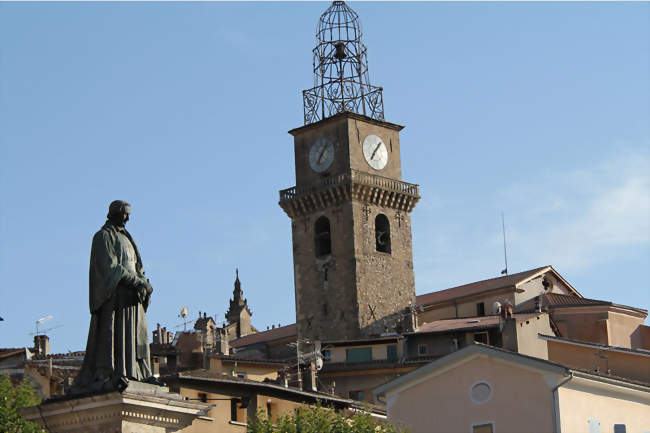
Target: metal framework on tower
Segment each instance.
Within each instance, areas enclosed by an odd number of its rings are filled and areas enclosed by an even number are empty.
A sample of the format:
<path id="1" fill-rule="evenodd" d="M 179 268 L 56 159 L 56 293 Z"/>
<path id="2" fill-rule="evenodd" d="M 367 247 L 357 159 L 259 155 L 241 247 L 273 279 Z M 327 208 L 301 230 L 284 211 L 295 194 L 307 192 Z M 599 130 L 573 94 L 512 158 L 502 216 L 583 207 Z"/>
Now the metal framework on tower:
<path id="1" fill-rule="evenodd" d="M 362 35 L 359 17 L 344 1 L 334 1 L 330 7 L 322 14 L 319 20 L 317 35 L 318 42 L 313 52 L 314 87 L 303 91 L 304 123 L 307 125 L 345 111 L 355 112 L 379 120 L 384 120 L 382 88 L 370 85 L 369 81 L 366 48 L 361 41 Z"/>

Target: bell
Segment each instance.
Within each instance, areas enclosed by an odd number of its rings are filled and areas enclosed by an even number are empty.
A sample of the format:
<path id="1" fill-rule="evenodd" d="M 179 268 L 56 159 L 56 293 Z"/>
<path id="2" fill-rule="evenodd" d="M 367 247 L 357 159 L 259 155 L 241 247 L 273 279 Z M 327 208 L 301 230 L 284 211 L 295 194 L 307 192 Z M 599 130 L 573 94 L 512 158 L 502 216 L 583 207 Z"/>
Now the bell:
<path id="1" fill-rule="evenodd" d="M 341 60 L 347 57 L 345 51 L 345 45 L 343 42 L 339 42 L 335 44 L 336 53 L 335 54 L 335 58 Z"/>

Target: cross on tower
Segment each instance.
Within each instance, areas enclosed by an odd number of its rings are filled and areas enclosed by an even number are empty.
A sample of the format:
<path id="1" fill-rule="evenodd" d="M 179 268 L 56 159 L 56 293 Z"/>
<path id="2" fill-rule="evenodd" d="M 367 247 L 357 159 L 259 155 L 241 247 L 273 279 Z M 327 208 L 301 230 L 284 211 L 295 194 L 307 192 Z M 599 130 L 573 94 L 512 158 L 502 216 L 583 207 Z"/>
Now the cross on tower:
<path id="1" fill-rule="evenodd" d="M 395 215 L 395 218 L 398 222 L 398 227 L 401 227 L 401 223 L 404 219 L 404 216 L 399 212 L 398 211 Z"/>
<path id="2" fill-rule="evenodd" d="M 371 211 L 370 207 L 366 204 L 365 203 L 362 209 L 362 210 L 365 216 L 365 220 L 367 221 L 370 213 L 371 213 Z"/>

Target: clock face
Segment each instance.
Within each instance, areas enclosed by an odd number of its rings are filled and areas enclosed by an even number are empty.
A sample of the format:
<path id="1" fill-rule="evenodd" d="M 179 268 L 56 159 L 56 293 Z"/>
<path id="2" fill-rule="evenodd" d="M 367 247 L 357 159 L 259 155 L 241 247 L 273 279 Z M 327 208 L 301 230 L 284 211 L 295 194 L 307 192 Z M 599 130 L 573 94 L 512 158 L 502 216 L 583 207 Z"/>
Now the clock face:
<path id="1" fill-rule="evenodd" d="M 363 154 L 368 164 L 373 168 L 377 170 L 383 169 L 386 165 L 388 160 L 388 152 L 385 144 L 379 136 L 375 135 L 369 135 L 364 139 L 363 146 Z"/>
<path id="2" fill-rule="evenodd" d="M 317 172 L 322 172 L 328 169 L 334 160 L 334 143 L 330 140 L 328 138 L 322 137 L 312 144 L 309 153 L 309 162 L 312 169 Z"/>

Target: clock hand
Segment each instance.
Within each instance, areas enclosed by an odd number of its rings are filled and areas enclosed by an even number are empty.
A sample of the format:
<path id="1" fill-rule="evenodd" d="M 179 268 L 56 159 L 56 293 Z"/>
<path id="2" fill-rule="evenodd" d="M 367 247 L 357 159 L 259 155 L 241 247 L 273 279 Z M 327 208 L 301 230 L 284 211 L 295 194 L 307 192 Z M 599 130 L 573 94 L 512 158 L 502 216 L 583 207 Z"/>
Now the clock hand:
<path id="1" fill-rule="evenodd" d="M 320 164 L 322 157 L 327 147 L 327 143 L 324 143 L 322 147 L 317 160 L 317 164 Z"/>
<path id="2" fill-rule="evenodd" d="M 382 143 L 381 140 L 373 152 L 370 158 L 372 160 L 379 149 Z"/>

